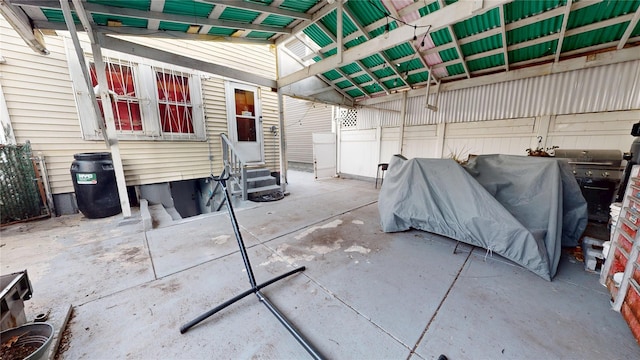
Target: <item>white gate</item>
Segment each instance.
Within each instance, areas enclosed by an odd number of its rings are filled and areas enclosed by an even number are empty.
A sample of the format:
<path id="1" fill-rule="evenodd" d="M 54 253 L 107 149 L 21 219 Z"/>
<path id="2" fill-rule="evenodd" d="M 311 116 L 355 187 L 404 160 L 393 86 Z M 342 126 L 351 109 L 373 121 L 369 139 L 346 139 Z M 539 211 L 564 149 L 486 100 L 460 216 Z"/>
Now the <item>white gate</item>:
<path id="1" fill-rule="evenodd" d="M 332 177 L 336 175 L 336 138 L 334 133 L 312 133 L 314 165 L 314 173 L 316 179 Z"/>

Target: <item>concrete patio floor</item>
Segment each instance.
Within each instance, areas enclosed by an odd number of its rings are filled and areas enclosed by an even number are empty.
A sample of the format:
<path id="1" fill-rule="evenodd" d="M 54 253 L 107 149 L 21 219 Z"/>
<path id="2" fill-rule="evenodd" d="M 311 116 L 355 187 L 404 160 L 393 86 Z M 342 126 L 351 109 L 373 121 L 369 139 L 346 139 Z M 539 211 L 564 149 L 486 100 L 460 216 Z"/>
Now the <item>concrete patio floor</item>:
<path id="1" fill-rule="evenodd" d="M 584 271 L 583 265 L 563 256 L 557 276 L 550 283 L 494 254 L 487 257 L 483 249 L 460 245 L 454 254 L 455 241 L 421 231 L 387 234 L 380 231 L 374 183 L 341 179 L 313 180 L 313 174 L 290 171 L 289 196 L 271 203 L 243 203 L 236 211 L 258 284 L 303 264 L 307 269 L 262 290 L 325 357 L 337 359 L 433 359 L 444 353 L 449 359 L 640 359 L 640 348 L 620 315 L 610 309 L 607 290 L 598 283 L 598 276 Z M 80 214 L 9 226 L 1 230 L 0 259 L 2 275 L 27 268 L 34 290 L 33 298 L 25 303 L 28 319 L 50 310 L 50 321 L 60 329 L 71 304 L 73 311 L 59 355 L 61 359 L 239 359 L 250 358 L 283 359 L 308 359 L 308 354 L 253 294 L 180 335 L 179 326 L 250 287 L 227 214 L 221 213 L 185 219 L 165 227 L 144 232 L 138 212 L 132 220 L 122 221 L 121 216 L 89 221 Z"/>

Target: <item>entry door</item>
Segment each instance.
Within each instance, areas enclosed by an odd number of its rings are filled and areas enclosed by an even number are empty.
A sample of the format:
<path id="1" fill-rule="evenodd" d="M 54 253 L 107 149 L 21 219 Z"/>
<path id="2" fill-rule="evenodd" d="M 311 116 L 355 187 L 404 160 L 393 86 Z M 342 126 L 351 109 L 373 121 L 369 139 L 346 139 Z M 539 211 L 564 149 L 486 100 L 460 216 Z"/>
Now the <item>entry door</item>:
<path id="1" fill-rule="evenodd" d="M 238 83 L 226 82 L 226 90 L 227 116 L 229 132 L 229 137 L 241 159 L 249 163 L 260 163 L 264 161 L 263 137 L 262 128 L 262 121 L 259 92 L 257 87 Z"/>

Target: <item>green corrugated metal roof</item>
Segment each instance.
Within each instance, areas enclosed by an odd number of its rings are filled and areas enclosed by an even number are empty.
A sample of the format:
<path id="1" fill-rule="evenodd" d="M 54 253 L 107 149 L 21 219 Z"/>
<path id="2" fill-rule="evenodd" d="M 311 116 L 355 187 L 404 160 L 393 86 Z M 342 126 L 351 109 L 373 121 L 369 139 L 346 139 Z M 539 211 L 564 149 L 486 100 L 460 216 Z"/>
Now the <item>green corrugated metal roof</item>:
<path id="1" fill-rule="evenodd" d="M 359 37 L 344 44 L 344 47 L 348 49 L 349 48 L 356 46 L 365 42 L 366 42 L 365 38 L 362 36 Z"/>
<path id="2" fill-rule="evenodd" d="M 566 5 L 566 0 L 518 0 L 511 2 L 504 5 L 505 22 L 508 24 L 521 19 L 527 18 L 558 7 Z"/>
<path id="3" fill-rule="evenodd" d="M 500 48 L 503 46 L 502 42 L 502 38 L 501 34 L 496 34 L 496 35 L 484 38 L 470 43 L 464 44 L 460 46 L 464 56 L 468 56 Z"/>
<path id="4" fill-rule="evenodd" d="M 355 98 L 359 97 L 364 96 L 364 92 L 363 94 L 359 89 L 353 89 L 346 92 L 349 96 Z"/>
<path id="5" fill-rule="evenodd" d="M 147 27 L 148 21 L 145 19 L 127 17 L 112 15 L 96 14 L 92 15 L 94 21 L 96 24 L 106 26 L 108 20 L 119 21 L 122 23 L 122 26 L 140 27 L 145 28 Z"/>
<path id="6" fill-rule="evenodd" d="M 189 28 L 189 24 L 171 22 L 163 21 L 161 21 L 159 25 L 159 30 L 176 31 L 185 32 Z"/>
<path id="7" fill-rule="evenodd" d="M 455 65 L 450 65 L 446 67 L 447 71 L 450 76 L 452 75 L 456 75 L 465 73 L 464 67 L 460 64 L 453 64 Z"/>
<path id="8" fill-rule="evenodd" d="M 341 67 L 340 68 L 343 72 L 347 74 L 352 74 L 361 71 L 361 69 L 357 64 L 353 63 L 352 63 Z"/>
<path id="9" fill-rule="evenodd" d="M 315 43 L 321 47 L 325 47 L 333 42 L 330 37 L 315 24 L 313 24 L 302 31 L 308 36 L 308 37 L 312 39 Z"/>
<path id="10" fill-rule="evenodd" d="M 334 10 L 321 19 L 321 23 L 335 36 L 337 36 L 337 11 Z M 343 36 L 346 36 L 358 30 L 357 28 L 349 18 L 349 17 L 343 14 Z"/>
<path id="11" fill-rule="evenodd" d="M 435 11 L 440 9 L 440 7 L 437 1 L 434 1 L 426 6 L 419 9 L 419 13 L 421 17 L 422 17 L 431 13 Z"/>
<path id="12" fill-rule="evenodd" d="M 204 3 L 200 2 L 180 0 L 165 0 L 163 11 L 164 13 L 184 15 L 197 16 L 206 18 L 211 12 L 215 6 L 212 4 Z M 117 2 L 111 1 L 107 1 L 107 3 L 115 3 Z"/>
<path id="13" fill-rule="evenodd" d="M 567 29 L 571 29 L 597 22 L 613 18 L 630 13 L 635 12 L 640 4 L 640 1 L 635 0 L 633 1 L 605 1 L 571 12 L 567 24 Z"/>
<path id="14" fill-rule="evenodd" d="M 247 36 L 248 38 L 257 39 L 267 39 L 274 35 L 274 33 L 270 32 L 255 31 L 251 31 Z"/>
<path id="15" fill-rule="evenodd" d="M 365 67 L 366 66 L 369 68 L 382 64 L 385 62 L 383 58 L 379 55 L 378 54 L 374 54 L 374 55 L 368 57 L 361 60 L 361 61 Z"/>
<path id="16" fill-rule="evenodd" d="M 418 73 L 409 75 L 407 78 L 407 80 L 410 84 L 414 84 L 424 82 L 428 80 L 429 76 L 429 75 L 428 71 Z"/>
<path id="17" fill-rule="evenodd" d="M 563 20 L 563 14 L 549 19 L 525 26 L 506 32 L 507 42 L 508 45 L 512 45 L 544 36 L 560 32 Z"/>
<path id="18" fill-rule="evenodd" d="M 243 23 L 250 23 L 254 21 L 258 17 L 260 13 L 254 11 L 230 7 L 226 7 L 218 19 L 223 20 L 228 20 Z"/>
<path id="19" fill-rule="evenodd" d="M 271 14 L 260 24 L 265 25 L 280 27 L 285 27 L 292 23 L 294 19 L 287 17 L 274 14 Z"/>
<path id="20" fill-rule="evenodd" d="M 375 71 L 373 72 L 378 78 L 382 78 L 396 74 L 390 66 L 387 66 L 383 68 Z"/>
<path id="21" fill-rule="evenodd" d="M 104 5 L 124 8 L 128 8 L 147 11 L 150 9 L 150 5 L 151 1 L 149 0 L 128 0 L 124 1 L 104 0 L 88 0 L 87 3 L 94 3 Z"/>
<path id="22" fill-rule="evenodd" d="M 359 1 L 348 1 L 343 5 L 349 9 L 359 23 L 366 27 L 376 21 L 385 17 L 384 11 L 386 10 L 385 6 L 382 4 L 380 0 L 361 0 Z"/>
<path id="23" fill-rule="evenodd" d="M 509 63 L 515 63 L 555 54 L 555 50 L 557 47 L 557 40 L 547 42 L 527 47 L 521 49 L 513 50 L 508 52 Z"/>
<path id="24" fill-rule="evenodd" d="M 467 65 L 470 71 L 472 72 L 480 70 L 504 65 L 505 64 L 504 59 L 504 54 L 497 54 L 491 56 L 485 57 L 478 59 L 467 61 Z"/>
<path id="25" fill-rule="evenodd" d="M 232 35 L 235 31 L 234 29 L 222 28 L 213 27 L 209 30 L 208 34 L 213 35 L 224 36 L 228 36 Z"/>
<path id="26" fill-rule="evenodd" d="M 439 46 L 448 43 L 452 42 L 452 38 L 450 33 L 448 29 L 444 28 L 437 31 L 429 33 L 435 46 Z"/>
<path id="27" fill-rule="evenodd" d="M 483 14 L 472 17 L 466 20 L 452 25 L 458 39 L 462 39 L 466 37 L 480 33 L 496 27 L 500 26 L 500 21 L 499 10 L 495 8 Z"/>
<path id="28" fill-rule="evenodd" d="M 323 74 L 327 79 L 332 81 L 334 80 L 342 77 L 336 70 L 332 70 L 324 73 Z"/>
<path id="29" fill-rule="evenodd" d="M 626 23 L 613 25 L 603 29 L 597 29 L 565 38 L 562 45 L 562 51 L 564 52 L 574 50 L 591 46 L 596 44 L 600 44 L 619 40 L 627 28 L 628 22 Z"/>
<path id="30" fill-rule="evenodd" d="M 317 0 L 285 0 L 278 8 L 285 9 L 300 12 L 306 12 L 310 9 L 316 4 Z"/>
<path id="31" fill-rule="evenodd" d="M 44 14 L 48 21 L 57 22 L 65 22 L 62 11 L 53 9 L 48 9 L 44 8 L 46 9 L 42 9 L 43 14 Z M 73 17 L 75 23 L 79 23 L 81 22 L 73 10 L 72 13 L 72 19 Z"/>
<path id="32" fill-rule="evenodd" d="M 336 82 L 336 86 L 337 86 L 342 89 L 345 88 L 347 88 L 353 85 L 350 81 L 346 80 L 344 80 L 337 83 Z"/>
<path id="33" fill-rule="evenodd" d="M 454 60 L 459 58 L 458 52 L 455 48 L 451 48 L 439 52 L 441 58 L 444 62 Z"/>
<path id="34" fill-rule="evenodd" d="M 383 35 L 386 29 L 386 24 L 373 30 L 369 32 L 369 36 L 370 38 L 374 38 L 378 36 Z M 389 31 L 391 31 L 399 27 L 396 21 L 390 21 L 389 24 Z"/>
<path id="35" fill-rule="evenodd" d="M 365 83 L 372 80 L 372 79 L 368 74 L 365 74 L 352 78 L 352 80 L 359 84 Z"/>
<path id="36" fill-rule="evenodd" d="M 414 54 L 415 52 L 412 46 L 408 43 L 403 43 L 396 46 L 386 50 L 384 52 L 389 58 L 393 60 L 405 57 Z"/>

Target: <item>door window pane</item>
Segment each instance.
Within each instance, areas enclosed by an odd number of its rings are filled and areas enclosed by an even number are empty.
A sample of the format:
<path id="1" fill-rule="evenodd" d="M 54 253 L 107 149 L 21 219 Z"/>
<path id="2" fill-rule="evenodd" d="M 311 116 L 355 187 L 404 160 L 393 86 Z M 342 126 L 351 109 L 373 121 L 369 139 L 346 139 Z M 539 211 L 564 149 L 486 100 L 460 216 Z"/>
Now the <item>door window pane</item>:
<path id="1" fill-rule="evenodd" d="M 236 115 L 247 116 L 255 116 L 254 92 L 240 89 L 235 89 L 235 99 Z"/>
<path id="2" fill-rule="evenodd" d="M 255 118 L 250 118 L 236 117 L 237 137 L 238 141 L 250 141 L 254 142 L 257 141 L 255 122 Z"/>

